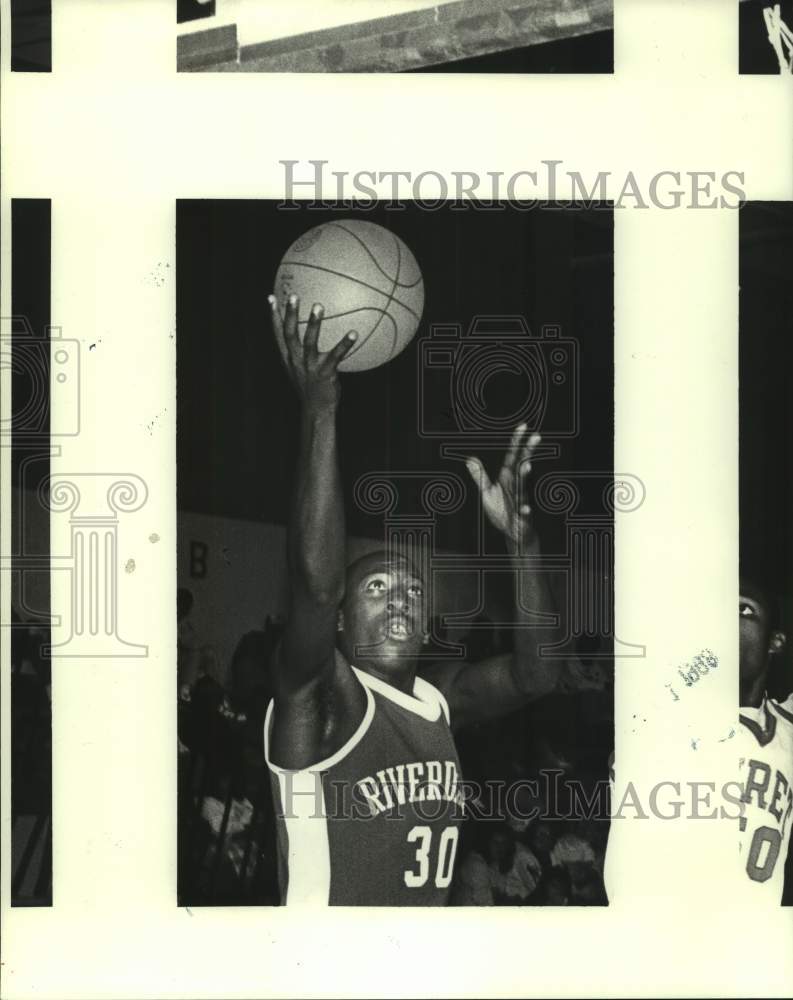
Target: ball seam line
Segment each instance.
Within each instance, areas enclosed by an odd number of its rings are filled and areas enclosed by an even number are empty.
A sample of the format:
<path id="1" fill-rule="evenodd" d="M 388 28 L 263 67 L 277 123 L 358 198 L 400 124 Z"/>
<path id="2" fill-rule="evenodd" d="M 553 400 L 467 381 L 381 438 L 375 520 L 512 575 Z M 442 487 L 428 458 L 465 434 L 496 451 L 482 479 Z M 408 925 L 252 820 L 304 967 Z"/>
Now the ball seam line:
<path id="1" fill-rule="evenodd" d="M 394 282 L 395 279 L 387 273 L 374 256 L 368 246 L 363 242 L 359 236 L 338 222 L 328 223 L 328 228 L 336 228 L 340 229 L 358 242 L 370 258 L 375 266 L 386 279 L 390 282 Z M 396 284 L 403 288 L 414 288 L 422 279 L 421 272 L 414 283 L 403 283 L 399 282 L 399 271 L 401 264 L 398 264 Z M 394 233 L 389 234 L 396 240 L 398 239 Z"/>
<path id="2" fill-rule="evenodd" d="M 284 259 L 281 263 L 281 267 L 287 265 L 291 267 L 301 267 L 313 269 L 325 272 L 336 277 L 341 277 L 345 279 L 358 284 L 388 299 L 388 293 L 367 283 L 356 277 L 312 263 Z M 399 299 L 392 296 L 394 302 L 409 312 L 420 322 L 422 316 Z"/>

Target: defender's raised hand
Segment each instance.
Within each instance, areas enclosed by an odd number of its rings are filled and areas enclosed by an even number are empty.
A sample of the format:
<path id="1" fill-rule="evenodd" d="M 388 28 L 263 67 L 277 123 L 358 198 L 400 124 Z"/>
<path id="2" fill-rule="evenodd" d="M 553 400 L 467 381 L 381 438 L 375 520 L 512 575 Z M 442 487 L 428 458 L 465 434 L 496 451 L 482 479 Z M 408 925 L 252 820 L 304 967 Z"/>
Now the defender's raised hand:
<path id="1" fill-rule="evenodd" d="M 495 482 L 491 482 L 480 460 L 474 457 L 467 459 L 466 466 L 479 489 L 484 509 L 491 523 L 513 543 L 532 544 L 537 540 L 531 520 L 531 511 L 529 505 L 521 502 L 521 490 L 522 480 L 531 471 L 531 458 L 542 437 L 538 433 L 529 434 L 525 424 L 520 424 L 514 432 L 503 465 Z"/>
<path id="2" fill-rule="evenodd" d="M 294 294 L 287 299 L 283 321 L 280 314 L 276 297 L 271 295 L 267 298 L 270 305 L 273 329 L 291 378 L 305 407 L 312 409 L 334 408 L 340 399 L 340 385 L 338 377 L 338 365 L 349 352 L 357 339 L 356 332 L 347 333 L 331 351 L 319 353 L 318 343 L 324 308 L 317 303 L 312 308 L 302 343 L 298 331 L 299 299 Z"/>

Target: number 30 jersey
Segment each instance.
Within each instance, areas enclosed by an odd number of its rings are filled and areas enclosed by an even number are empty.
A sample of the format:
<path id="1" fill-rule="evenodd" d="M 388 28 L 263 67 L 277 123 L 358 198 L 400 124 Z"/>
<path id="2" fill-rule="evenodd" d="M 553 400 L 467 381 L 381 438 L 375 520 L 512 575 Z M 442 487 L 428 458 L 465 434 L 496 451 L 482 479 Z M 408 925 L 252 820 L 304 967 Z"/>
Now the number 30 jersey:
<path id="1" fill-rule="evenodd" d="M 769 901 L 779 904 L 782 898 L 785 865 L 790 838 L 793 809 L 793 694 L 783 704 L 766 697 L 759 708 L 740 707 L 740 781 L 742 788 L 743 815 L 740 820 L 741 863 L 752 885 L 765 892 Z"/>
<path id="2" fill-rule="evenodd" d="M 459 760 L 450 730 L 448 705 L 441 692 L 422 678 L 416 678 L 412 696 L 358 669 L 352 668 L 365 689 L 367 704 L 363 720 L 351 739 L 333 756 L 299 772 L 280 768 L 271 761 L 269 751 L 273 704 L 269 706 L 265 722 L 265 756 L 273 778 L 278 832 L 279 878 L 283 904 L 318 903 L 333 905 L 446 905 L 451 886 L 464 798 L 460 783 Z"/>

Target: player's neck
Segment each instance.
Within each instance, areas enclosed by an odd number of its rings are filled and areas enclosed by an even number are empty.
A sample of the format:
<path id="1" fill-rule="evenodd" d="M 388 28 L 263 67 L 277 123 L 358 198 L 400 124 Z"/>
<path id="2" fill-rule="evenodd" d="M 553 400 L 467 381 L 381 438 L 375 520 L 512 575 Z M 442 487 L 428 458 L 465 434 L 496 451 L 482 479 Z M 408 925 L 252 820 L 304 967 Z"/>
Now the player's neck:
<path id="1" fill-rule="evenodd" d="M 404 666 L 391 666 L 385 667 L 376 661 L 370 660 L 355 663 L 360 669 L 408 695 L 413 695 L 416 672 L 415 662 L 406 662 Z"/>

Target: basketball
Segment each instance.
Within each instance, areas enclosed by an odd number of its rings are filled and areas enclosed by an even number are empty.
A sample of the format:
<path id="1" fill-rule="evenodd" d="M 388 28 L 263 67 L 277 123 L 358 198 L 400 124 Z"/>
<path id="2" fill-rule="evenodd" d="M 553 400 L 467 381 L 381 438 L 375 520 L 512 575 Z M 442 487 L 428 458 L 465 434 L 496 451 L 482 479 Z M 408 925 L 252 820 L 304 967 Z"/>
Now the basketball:
<path id="1" fill-rule="evenodd" d="M 282 316 L 289 296 L 295 293 L 300 299 L 299 332 L 302 341 L 312 305 L 319 302 L 324 308 L 318 347 L 321 352 L 329 351 L 348 331 L 357 331 L 357 341 L 339 366 L 340 371 L 350 372 L 367 370 L 385 364 L 403 351 L 415 334 L 422 315 L 424 300 L 423 278 L 415 257 L 403 241 L 386 228 L 373 223 L 352 218 L 325 223 L 309 230 L 290 246 L 279 265 L 275 281 L 275 290 Z M 279 348 L 285 357 L 285 345 L 279 336 Z"/>

